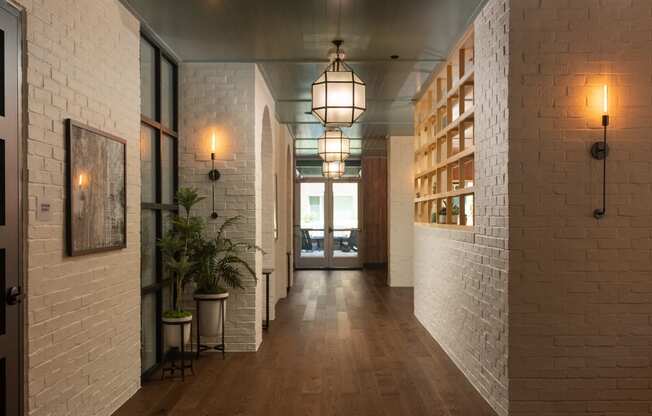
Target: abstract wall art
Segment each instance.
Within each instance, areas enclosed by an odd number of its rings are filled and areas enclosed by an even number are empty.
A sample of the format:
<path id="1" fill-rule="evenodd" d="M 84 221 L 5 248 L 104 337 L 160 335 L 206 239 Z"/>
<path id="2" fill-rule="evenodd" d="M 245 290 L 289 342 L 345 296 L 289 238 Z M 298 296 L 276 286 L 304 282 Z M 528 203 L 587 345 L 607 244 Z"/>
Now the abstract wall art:
<path id="1" fill-rule="evenodd" d="M 126 141 L 122 139 L 68 119 L 66 123 L 66 151 L 67 187 L 66 210 L 67 220 L 66 227 L 68 255 L 75 256 L 126 248 Z"/>

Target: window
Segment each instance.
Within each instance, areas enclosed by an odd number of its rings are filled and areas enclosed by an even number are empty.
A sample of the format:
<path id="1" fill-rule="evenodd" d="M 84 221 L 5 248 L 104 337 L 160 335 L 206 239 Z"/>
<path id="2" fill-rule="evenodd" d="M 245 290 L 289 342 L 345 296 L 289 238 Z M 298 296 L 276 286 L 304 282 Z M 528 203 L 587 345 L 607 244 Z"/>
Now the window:
<path id="1" fill-rule="evenodd" d="M 169 216 L 177 211 L 177 207 L 174 203 L 174 196 L 178 185 L 177 170 L 177 124 L 177 66 L 152 42 L 142 35 L 140 46 L 141 52 L 141 122 L 140 145 L 141 168 L 141 348 L 142 372 L 144 376 L 154 370 L 162 358 L 161 314 L 169 305 L 170 281 L 163 275 L 161 254 L 156 241 L 163 235 Z"/>

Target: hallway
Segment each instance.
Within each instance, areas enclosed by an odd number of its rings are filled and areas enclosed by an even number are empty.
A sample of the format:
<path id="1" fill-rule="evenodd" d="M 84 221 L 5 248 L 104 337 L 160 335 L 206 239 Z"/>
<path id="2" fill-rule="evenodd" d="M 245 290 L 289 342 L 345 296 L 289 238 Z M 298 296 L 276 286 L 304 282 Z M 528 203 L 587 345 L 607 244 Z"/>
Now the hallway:
<path id="1" fill-rule="evenodd" d="M 384 285 L 384 271 L 302 271 L 296 273 L 296 280 L 288 299 L 279 302 L 276 321 L 272 322 L 259 353 L 228 353 L 224 362 L 218 354 L 205 355 L 196 364 L 196 376 L 187 377 L 185 381 L 148 381 L 114 416 L 151 415 L 297 415 L 407 415 L 491 415 L 495 414 L 441 349 L 414 317 L 412 289 L 389 288 Z"/>

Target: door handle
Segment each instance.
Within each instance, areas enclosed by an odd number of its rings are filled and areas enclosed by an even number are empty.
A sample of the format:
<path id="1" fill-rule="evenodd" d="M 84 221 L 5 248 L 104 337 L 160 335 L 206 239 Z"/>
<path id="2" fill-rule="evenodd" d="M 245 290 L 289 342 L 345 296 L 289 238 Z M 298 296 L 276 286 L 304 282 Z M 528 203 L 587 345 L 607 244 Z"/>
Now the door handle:
<path id="1" fill-rule="evenodd" d="M 334 228 L 330 227 L 328 229 L 329 234 L 332 234 L 333 233 L 333 229 Z"/>
<path id="2" fill-rule="evenodd" d="M 22 295 L 21 291 L 19 287 L 13 286 L 15 287 L 11 287 L 7 290 L 6 297 L 6 303 L 9 305 L 16 305 L 16 304 L 21 302 L 22 300 Z"/>

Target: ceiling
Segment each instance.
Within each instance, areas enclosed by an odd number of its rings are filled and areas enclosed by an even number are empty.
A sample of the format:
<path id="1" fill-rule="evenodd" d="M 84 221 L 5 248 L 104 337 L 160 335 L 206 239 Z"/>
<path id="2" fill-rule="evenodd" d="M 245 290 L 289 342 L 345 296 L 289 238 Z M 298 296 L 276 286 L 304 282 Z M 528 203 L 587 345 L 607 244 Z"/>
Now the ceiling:
<path id="1" fill-rule="evenodd" d="M 322 128 L 316 118 L 310 114 L 310 86 L 328 64 L 327 57 L 333 38 L 343 39 L 346 61 L 367 84 L 367 111 L 354 126 L 344 132 L 350 137 L 362 139 L 361 149 L 366 139 L 413 134 L 412 99 L 437 65 L 441 62 L 457 38 L 462 34 L 485 0 L 183 0 L 122 0 L 144 21 L 145 25 L 183 61 L 254 62 L 258 63 L 277 103 L 277 115 L 280 121 L 288 124 L 295 139 L 314 139 L 321 134 Z M 390 55 L 399 55 L 398 59 L 391 59 Z"/>

